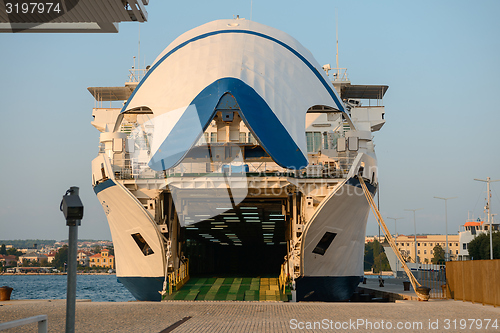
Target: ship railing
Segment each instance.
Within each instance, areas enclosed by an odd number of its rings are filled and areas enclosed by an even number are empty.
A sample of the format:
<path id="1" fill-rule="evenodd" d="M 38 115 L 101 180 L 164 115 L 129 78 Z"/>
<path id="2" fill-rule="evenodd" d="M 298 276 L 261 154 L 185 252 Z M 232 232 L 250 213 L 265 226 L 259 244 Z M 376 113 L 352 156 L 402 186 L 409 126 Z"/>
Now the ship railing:
<path id="1" fill-rule="evenodd" d="M 347 73 L 347 68 L 331 68 L 329 71 L 328 75 L 333 77 L 333 81 L 349 81 Z"/>
<path id="2" fill-rule="evenodd" d="M 189 279 L 190 278 L 189 273 L 189 259 L 185 259 L 185 261 L 181 263 L 179 268 L 168 274 L 168 285 L 169 295 L 171 295 L 175 288 L 175 291 L 179 290 Z"/>
<path id="3" fill-rule="evenodd" d="M 129 81 L 127 82 L 140 82 L 140 81 L 145 75 L 147 71 L 146 69 L 139 69 L 131 68 L 133 69 L 129 69 Z"/>
<path id="4" fill-rule="evenodd" d="M 114 173 L 116 179 L 124 180 L 131 179 L 164 179 L 164 171 L 156 171 L 150 168 L 149 167 L 146 162 L 139 162 L 137 159 L 133 158 L 131 159 L 123 159 L 118 161 L 114 160 L 115 164 L 113 166 Z"/>
<path id="5" fill-rule="evenodd" d="M 423 263 L 419 265 L 418 269 L 412 267 L 411 271 L 420 283 L 423 286 L 427 287 L 431 289 L 429 294 L 431 298 L 435 299 L 446 298 L 446 293 L 445 289 L 446 281 L 446 276 L 445 265 L 429 264 Z"/>
<path id="6" fill-rule="evenodd" d="M 198 176 L 205 176 L 225 174 L 245 175 L 251 177 L 274 177 L 309 178 L 337 178 L 341 179 L 346 177 L 354 160 L 353 156 L 341 156 L 332 160 L 333 164 L 331 163 L 310 164 L 306 168 L 299 170 L 288 169 L 281 167 L 274 162 L 240 162 L 236 163 L 214 162 L 209 163 L 203 162 L 185 162 L 175 167 L 164 172 L 152 170 L 145 162 L 139 162 L 135 159 L 124 159 L 119 161 L 120 165 L 114 164 L 113 167 L 116 179 L 124 180 L 131 179 L 163 179 L 167 177 Z"/>

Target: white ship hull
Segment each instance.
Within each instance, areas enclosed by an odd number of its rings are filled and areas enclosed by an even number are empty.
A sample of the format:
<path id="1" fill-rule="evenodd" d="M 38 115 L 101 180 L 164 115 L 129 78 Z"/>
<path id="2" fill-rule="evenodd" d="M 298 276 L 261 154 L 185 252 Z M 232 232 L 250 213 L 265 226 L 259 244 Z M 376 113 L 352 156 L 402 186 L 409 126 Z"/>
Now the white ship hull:
<path id="1" fill-rule="evenodd" d="M 349 299 L 359 283 L 363 276 L 363 267 L 366 224 L 369 212 L 369 205 L 360 188 L 359 181 L 352 178 L 328 197 L 318 210 L 312 220 L 307 224 L 302 255 L 303 275 L 297 279 L 297 296 L 298 300 L 340 301 Z M 326 231 L 336 234 L 334 240 L 324 255 L 313 253 L 314 249 Z M 373 193 L 376 189 L 370 185 L 370 189 Z"/>

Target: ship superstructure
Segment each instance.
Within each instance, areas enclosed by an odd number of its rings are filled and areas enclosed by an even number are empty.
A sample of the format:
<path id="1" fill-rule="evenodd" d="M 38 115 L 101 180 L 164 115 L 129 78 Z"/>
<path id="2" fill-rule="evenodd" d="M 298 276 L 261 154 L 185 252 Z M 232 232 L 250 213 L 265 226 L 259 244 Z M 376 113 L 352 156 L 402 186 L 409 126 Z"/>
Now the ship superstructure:
<path id="1" fill-rule="evenodd" d="M 363 177 L 372 195 L 377 190 L 378 178 L 372 135 L 384 125 L 384 107 L 380 104 L 388 86 L 351 85 L 343 69 L 336 69 L 334 75 L 327 76 L 306 48 L 284 32 L 247 20 L 220 20 L 205 24 L 182 35 L 164 50 L 140 80 L 133 80 L 122 87 L 89 88 L 100 106 L 107 101 L 125 101 L 122 108 L 94 107 L 92 124 L 101 132 L 99 155 L 92 163 L 94 190 L 106 213 L 114 243 L 118 278 L 138 300 L 160 300 L 166 275 L 185 267 L 188 260 L 190 275 L 240 275 L 281 274 L 292 281 L 299 300 L 344 300 L 349 298 L 363 274 L 364 237 L 369 207 L 356 177 Z"/>
<path id="2" fill-rule="evenodd" d="M 468 249 L 468 244 L 477 236 L 481 234 L 489 234 L 489 230 L 490 226 L 483 220 L 479 218 L 476 220 L 469 218 L 464 225 L 461 225 L 459 231 L 459 241 L 460 245 L 458 255 L 458 260 L 471 260 Z M 493 232 L 500 230 L 500 224 L 498 223 L 492 222 L 491 228 Z"/>

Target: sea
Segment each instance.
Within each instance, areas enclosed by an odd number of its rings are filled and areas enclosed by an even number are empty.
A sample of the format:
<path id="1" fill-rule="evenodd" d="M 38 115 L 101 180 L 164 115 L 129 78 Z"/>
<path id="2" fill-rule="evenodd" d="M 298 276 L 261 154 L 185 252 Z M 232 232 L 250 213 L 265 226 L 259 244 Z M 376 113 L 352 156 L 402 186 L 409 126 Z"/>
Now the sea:
<path id="1" fill-rule="evenodd" d="M 0 286 L 7 286 L 13 288 L 11 295 L 11 300 L 20 299 L 66 299 L 67 287 L 67 275 L 0 275 Z M 95 302 L 123 302 L 136 300 L 131 293 L 118 281 L 116 275 L 109 275 L 77 275 L 77 286 L 76 299 L 89 299 Z"/>

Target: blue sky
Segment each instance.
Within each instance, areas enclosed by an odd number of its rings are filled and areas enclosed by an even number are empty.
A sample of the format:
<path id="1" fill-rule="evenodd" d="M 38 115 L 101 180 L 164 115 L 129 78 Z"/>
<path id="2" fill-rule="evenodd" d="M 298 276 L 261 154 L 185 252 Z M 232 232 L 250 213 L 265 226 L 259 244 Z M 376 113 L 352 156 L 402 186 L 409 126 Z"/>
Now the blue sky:
<path id="1" fill-rule="evenodd" d="M 380 171 L 380 205 L 383 216 L 404 217 L 398 223 L 398 233 L 413 234 L 413 214 L 403 209 L 425 208 L 417 213 L 417 233 L 444 233 L 444 202 L 433 197 L 459 197 L 448 202 L 448 233 L 456 233 L 470 211 L 476 218 L 483 215 L 486 185 L 472 179 L 500 179 L 500 108 L 493 100 L 500 90 L 500 38 L 499 1 L 269 1 L 253 0 L 252 20 L 286 31 L 311 51 L 320 64 L 335 63 L 335 9 L 338 10 L 340 66 L 347 68 L 352 84 L 387 84 L 389 88 L 384 100 L 387 124 L 375 136 Z M 61 197 L 70 186 L 79 186 L 86 213 L 78 234 L 80 238 L 110 239 L 110 232 L 102 209 L 92 190 L 90 162 L 97 155 L 99 132 L 91 126 L 93 98 L 85 88 L 92 86 L 123 86 L 138 50 L 139 24 L 121 22 L 119 34 L 0 34 L 0 61 L 2 68 L 0 83 L 0 114 L 2 118 L 1 144 L 0 239 L 66 239 L 68 231 L 59 208 Z M 250 19 L 251 1 L 178 1 L 150 0 L 149 21 L 141 26 L 141 57 L 149 65 L 163 49 L 178 36 L 188 30 L 212 20 L 230 18 L 236 15 Z M 492 213 L 500 213 L 500 182 L 492 184 Z M 375 219 L 369 217 L 367 235 L 379 232 Z M 393 220 L 387 220 L 390 230 L 394 228 Z"/>

